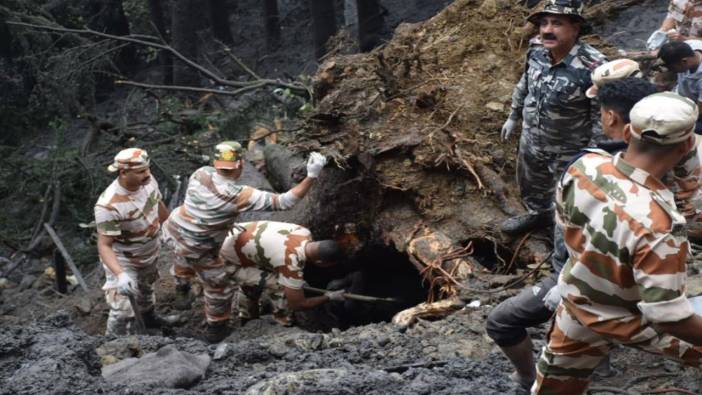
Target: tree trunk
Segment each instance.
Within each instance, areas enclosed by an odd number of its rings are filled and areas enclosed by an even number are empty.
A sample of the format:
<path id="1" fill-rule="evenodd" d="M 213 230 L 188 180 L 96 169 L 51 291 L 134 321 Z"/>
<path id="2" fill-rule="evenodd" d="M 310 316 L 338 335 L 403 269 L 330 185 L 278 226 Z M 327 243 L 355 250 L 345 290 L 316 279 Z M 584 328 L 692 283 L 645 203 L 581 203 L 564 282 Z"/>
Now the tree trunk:
<path id="1" fill-rule="evenodd" d="M 335 34 L 337 29 L 333 2 L 329 0 L 309 0 L 309 6 L 311 11 L 312 17 L 313 36 L 315 45 L 317 58 L 322 57 L 326 52 L 326 44 L 329 38 Z"/>
<path id="2" fill-rule="evenodd" d="M 264 21 L 266 36 L 266 43 L 269 50 L 275 49 L 279 45 L 281 34 L 280 25 L 278 4 L 277 0 L 263 0 L 263 9 Z"/>
<path id="3" fill-rule="evenodd" d="M 159 35 L 167 42 L 170 40 L 166 26 L 165 15 L 162 0 L 149 0 L 148 4 L 151 20 Z M 172 84 L 173 80 L 173 60 L 171 54 L 165 51 L 160 51 L 158 60 L 161 65 L 163 76 L 163 84 Z"/>
<path id="4" fill-rule="evenodd" d="M 0 57 L 4 57 L 11 60 L 11 49 L 12 37 L 11 32 L 6 23 L 7 17 L 0 9 Z"/>
<path id="5" fill-rule="evenodd" d="M 369 51 L 380 43 L 380 35 L 383 24 L 383 16 L 381 11 L 381 7 L 378 0 L 356 0 L 358 13 L 358 34 L 359 44 L 361 51 Z"/>
<path id="6" fill-rule="evenodd" d="M 344 0 L 344 21 L 345 29 L 352 35 L 350 36 L 356 37 L 358 33 L 358 17 L 357 0 Z"/>
<path id="7" fill-rule="evenodd" d="M 130 34 L 129 24 L 121 0 L 93 0 L 87 3 L 87 13 L 88 27 L 94 30 L 101 31 L 111 34 L 123 36 Z M 115 63 L 122 72 L 129 73 L 135 70 L 137 58 L 135 47 L 130 45 L 120 50 L 116 58 Z"/>
<path id="8" fill-rule="evenodd" d="M 209 17 L 213 32 L 215 37 L 221 41 L 231 45 L 234 41 L 230 30 L 229 21 L 229 17 L 230 15 L 228 6 L 226 0 L 209 0 Z"/>
<path id="9" fill-rule="evenodd" d="M 196 61 L 198 56 L 197 35 L 198 26 L 199 26 L 196 16 L 199 1 L 194 0 L 179 0 L 172 3 L 172 18 L 171 23 L 172 47 L 186 57 Z M 198 75 L 183 63 L 177 60 L 173 64 L 173 80 L 175 85 L 196 85 L 199 79 Z"/>

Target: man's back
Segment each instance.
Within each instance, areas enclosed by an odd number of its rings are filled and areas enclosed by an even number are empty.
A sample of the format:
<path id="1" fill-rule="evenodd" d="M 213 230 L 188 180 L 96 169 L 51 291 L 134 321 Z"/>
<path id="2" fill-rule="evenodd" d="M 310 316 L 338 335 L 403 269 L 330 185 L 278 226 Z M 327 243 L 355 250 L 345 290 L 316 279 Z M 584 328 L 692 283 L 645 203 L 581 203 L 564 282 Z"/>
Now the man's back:
<path id="1" fill-rule="evenodd" d="M 623 160 L 621 153 L 613 157 L 603 153 L 588 153 L 575 162 L 564 176 L 557 193 L 558 219 L 564 227 L 570 258 L 561 275 L 560 284 L 565 306 L 579 321 L 597 333 L 629 343 L 642 341 L 655 337 L 656 333 L 648 324 L 651 318 L 655 320 L 661 315 L 674 315 L 687 310 L 678 308 L 684 303 L 685 259 L 688 247 L 684 228 L 686 219 L 676 211 L 672 194 L 661 182 L 642 170 L 634 168 Z"/>

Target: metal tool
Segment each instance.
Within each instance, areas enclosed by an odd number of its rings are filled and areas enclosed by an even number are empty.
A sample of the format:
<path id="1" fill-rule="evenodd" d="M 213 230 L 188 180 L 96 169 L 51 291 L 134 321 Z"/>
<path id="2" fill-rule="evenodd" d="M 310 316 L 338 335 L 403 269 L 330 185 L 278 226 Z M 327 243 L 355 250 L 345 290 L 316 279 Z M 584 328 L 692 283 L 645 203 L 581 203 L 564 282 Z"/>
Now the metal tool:
<path id="1" fill-rule="evenodd" d="M 128 294 L 129 301 L 133 311 L 134 315 L 135 330 L 137 334 L 146 334 L 146 327 L 139 307 L 136 301 L 136 299 L 133 294 Z"/>

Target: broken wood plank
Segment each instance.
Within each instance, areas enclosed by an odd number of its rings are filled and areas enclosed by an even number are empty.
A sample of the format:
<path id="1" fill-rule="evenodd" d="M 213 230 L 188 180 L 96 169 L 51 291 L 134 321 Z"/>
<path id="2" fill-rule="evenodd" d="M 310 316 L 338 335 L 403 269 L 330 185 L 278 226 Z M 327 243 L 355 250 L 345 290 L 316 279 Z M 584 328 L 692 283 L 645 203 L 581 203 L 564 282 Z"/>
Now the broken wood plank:
<path id="1" fill-rule="evenodd" d="M 72 258 L 64 246 L 62 242 L 50 224 L 44 222 L 44 227 L 65 260 L 67 264 L 68 264 L 79 283 L 81 287 L 85 292 L 89 292 L 89 289 L 86 283 Z"/>

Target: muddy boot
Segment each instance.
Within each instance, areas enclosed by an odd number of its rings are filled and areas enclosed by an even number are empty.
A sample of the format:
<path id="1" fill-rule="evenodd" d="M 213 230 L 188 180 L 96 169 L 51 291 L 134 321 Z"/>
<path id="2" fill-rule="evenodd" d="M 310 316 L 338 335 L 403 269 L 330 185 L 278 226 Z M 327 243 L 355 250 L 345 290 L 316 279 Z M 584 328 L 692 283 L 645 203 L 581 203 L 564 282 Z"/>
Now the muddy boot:
<path id="1" fill-rule="evenodd" d="M 154 310 L 150 310 L 142 313 L 142 317 L 144 322 L 145 327 L 148 329 L 160 329 L 169 325 L 163 318 L 156 314 Z"/>
<path id="2" fill-rule="evenodd" d="M 500 226 L 501 232 L 511 236 L 522 234 L 530 231 L 538 227 L 544 227 L 551 224 L 553 211 L 549 211 L 543 212 L 531 212 L 506 219 Z"/>
<path id="3" fill-rule="evenodd" d="M 210 343 L 219 343 L 229 335 L 230 331 L 226 320 L 222 321 L 212 322 L 207 322 L 206 335 L 205 333 L 206 340 Z"/>
<path id="4" fill-rule="evenodd" d="M 175 291 L 175 298 L 174 302 L 173 307 L 178 310 L 190 310 L 192 306 L 192 302 L 193 300 L 191 292 L 191 287 L 189 283 L 185 282 L 184 283 L 176 284 Z"/>

